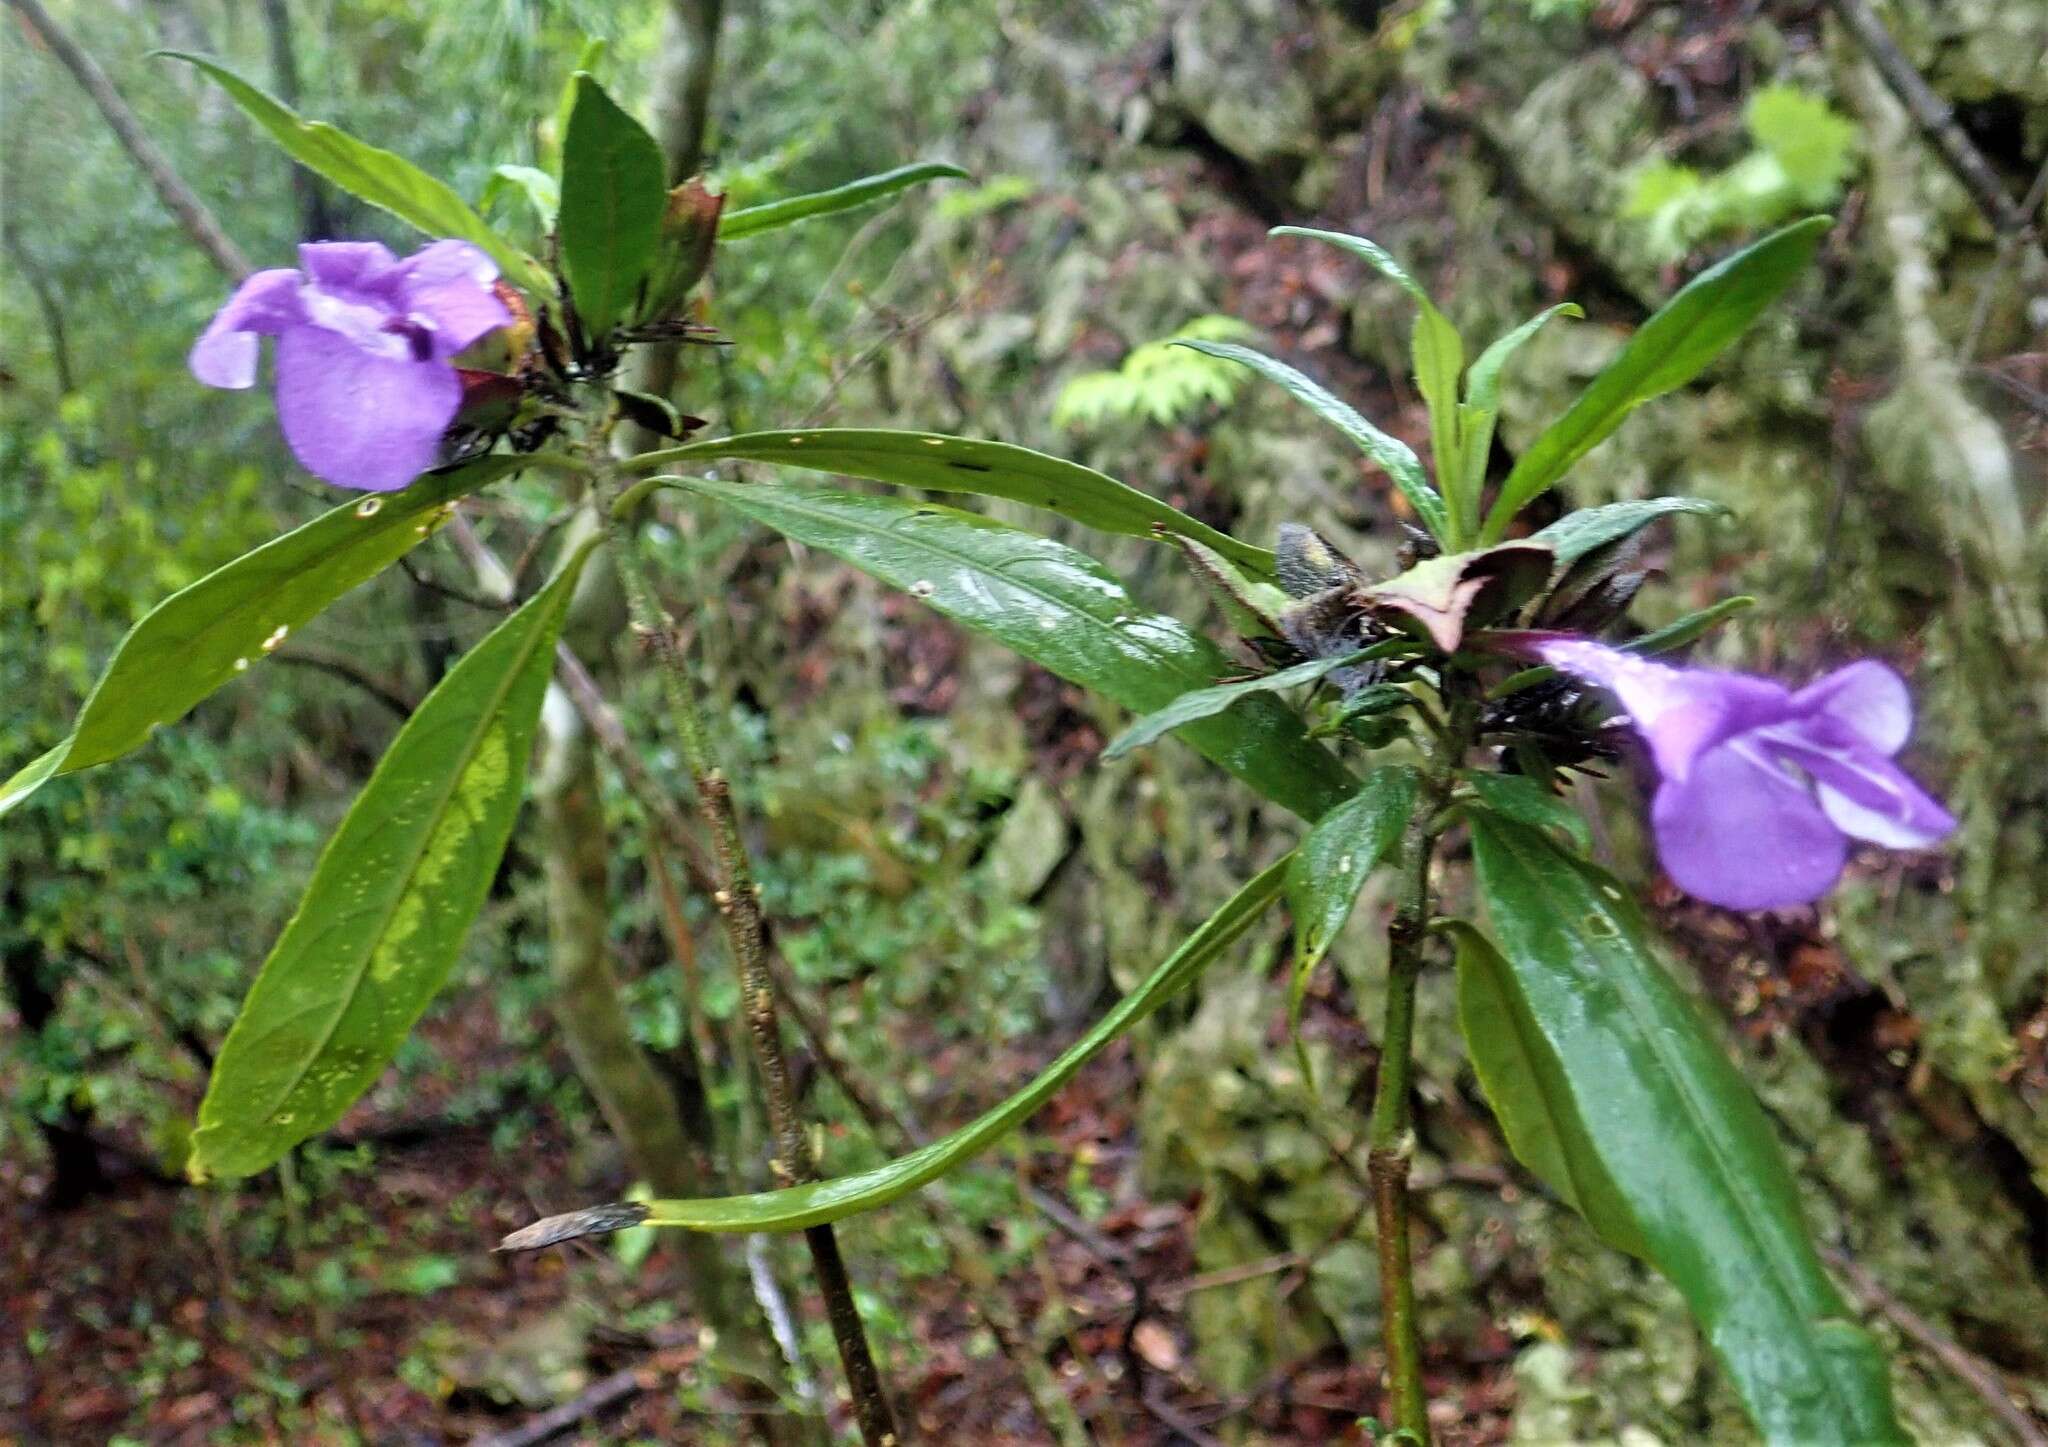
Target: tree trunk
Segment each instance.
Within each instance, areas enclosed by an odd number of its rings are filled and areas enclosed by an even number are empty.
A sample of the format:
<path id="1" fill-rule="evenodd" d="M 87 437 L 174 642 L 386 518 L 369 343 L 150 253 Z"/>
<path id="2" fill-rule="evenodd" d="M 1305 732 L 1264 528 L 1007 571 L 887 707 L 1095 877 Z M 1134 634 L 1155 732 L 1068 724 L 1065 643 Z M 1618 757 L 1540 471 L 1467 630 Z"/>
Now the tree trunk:
<path id="1" fill-rule="evenodd" d="M 273 86 L 278 97 L 296 110 L 302 104 L 291 16 L 286 0 L 264 0 L 263 9 L 270 47 Z M 308 168 L 289 162 L 294 200 L 299 215 L 301 238 L 310 241 L 329 239 L 335 235 L 335 225 L 317 177 Z"/>

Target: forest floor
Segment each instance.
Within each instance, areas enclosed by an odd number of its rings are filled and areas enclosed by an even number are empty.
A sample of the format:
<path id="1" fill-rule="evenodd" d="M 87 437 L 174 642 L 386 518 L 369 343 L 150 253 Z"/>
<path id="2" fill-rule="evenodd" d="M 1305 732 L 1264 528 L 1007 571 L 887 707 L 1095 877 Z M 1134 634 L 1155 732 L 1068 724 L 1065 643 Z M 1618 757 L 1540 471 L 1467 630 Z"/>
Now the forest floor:
<path id="1" fill-rule="evenodd" d="M 0 1314 L 12 1327 L 0 1353 L 1 1442 L 34 1443 L 279 1441 L 462 1442 L 748 1441 L 739 1401 L 701 1386 L 694 1329 L 669 1307 L 683 1292 L 675 1258 L 657 1247 L 636 1270 L 588 1244 L 530 1256 L 493 1256 L 488 1246 L 546 1209 L 533 1188 L 589 1174 L 557 1111 L 539 1102 L 526 1110 L 516 1150 L 493 1145 L 491 1122 L 411 1124 L 358 1107 L 338 1133 L 376 1146 L 306 1158 L 304 1169 L 342 1170 L 303 1209 L 288 1210 L 274 1174 L 235 1188 L 196 1189 L 156 1177 L 109 1151 L 107 1190 L 69 1211 L 49 1207 L 35 1160 L 15 1153 L 0 1164 Z M 1214 1440 L 1247 1426 L 1269 1441 L 1369 1441 L 1357 1420 L 1379 1404 L 1379 1360 L 1331 1349 L 1295 1363 L 1247 1393 L 1222 1399 L 1193 1372 L 1183 1306 L 1199 1290 L 1265 1276 L 1279 1293 L 1299 1287 L 1302 1258 L 1286 1253 L 1204 1276 L 1192 1267 L 1193 1200 L 1148 1200 L 1136 1186 L 1136 1068 L 1121 1045 L 1085 1071 L 1035 1122 L 1033 1184 L 1055 1212 L 1034 1262 L 1001 1282 L 1016 1315 L 1040 1328 L 1047 1365 L 1099 1439 L 1133 1446 Z M 938 1273 L 897 1282 L 901 1336 L 888 1347 L 899 1406 L 924 1442 L 1030 1443 L 1051 1440 L 957 1279 Z M 1444 1344 L 1428 1364 L 1444 1442 L 1478 1444 L 1506 1439 L 1514 1340 Z M 493 1038 L 488 1000 L 453 998 L 433 1023 L 439 1046 Z M 1082 1160 L 1097 1210 L 1058 1210 Z M 502 1062 L 452 1057 L 440 1078 L 468 1077 Z M 593 1201 L 623 1183 L 583 1181 Z M 1002 1062 L 1021 1078 L 1030 1061 Z M 559 1436 L 534 1435 L 555 1419 Z"/>

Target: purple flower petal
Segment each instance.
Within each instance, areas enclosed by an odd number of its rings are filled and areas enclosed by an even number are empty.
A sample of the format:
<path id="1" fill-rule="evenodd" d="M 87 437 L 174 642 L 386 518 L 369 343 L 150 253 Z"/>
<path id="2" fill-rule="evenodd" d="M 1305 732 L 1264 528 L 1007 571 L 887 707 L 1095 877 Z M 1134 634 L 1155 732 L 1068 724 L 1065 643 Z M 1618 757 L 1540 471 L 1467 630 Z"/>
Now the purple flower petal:
<path id="1" fill-rule="evenodd" d="M 1731 735 L 1782 719 L 1790 709 L 1790 694 L 1777 684 L 1750 676 L 1670 667 L 1585 640 L 1546 640 L 1534 650 L 1547 663 L 1613 693 L 1651 749 L 1660 772 L 1668 779 L 1683 780 L 1700 755 Z"/>
<path id="2" fill-rule="evenodd" d="M 315 284 L 332 290 L 396 296 L 395 278 L 391 275 L 399 263 L 388 248 L 378 242 L 314 242 L 301 244 L 298 249 L 302 269 Z"/>
<path id="3" fill-rule="evenodd" d="M 299 326 L 285 333 L 278 342 L 277 397 L 281 427 L 296 457 L 314 474 L 342 486 L 381 491 L 401 489 L 436 462 L 440 440 L 459 407 L 462 387 L 454 369 L 440 363 L 384 356 L 363 350 L 344 335 L 316 326 Z"/>
<path id="4" fill-rule="evenodd" d="M 487 333 L 512 322 L 512 312 L 491 288 L 499 269 L 483 251 L 467 242 L 438 241 L 399 264 L 404 309 L 409 320 L 428 324 L 432 356 L 439 361 L 453 356 Z"/>
<path id="5" fill-rule="evenodd" d="M 1767 731 L 1766 746 L 1803 768 L 1812 779 L 1820 806 L 1836 827 L 1853 837 L 1895 849 L 1926 849 L 1953 831 L 1957 821 L 1884 755 L 1862 744 L 1848 726 L 1825 717 L 1807 721 L 1799 730 Z"/>
<path id="6" fill-rule="evenodd" d="M 1866 745 L 1888 757 L 1901 750 L 1910 732 L 1912 717 L 1911 701 L 1905 683 L 1896 672 L 1879 662 L 1864 660 L 1833 671 L 1794 694 L 1793 704 L 1801 714 L 1817 714 L 1835 720 L 1849 729 Z"/>
<path id="7" fill-rule="evenodd" d="M 1666 778 L 1653 802 L 1652 821 L 1663 868 L 1682 889 L 1701 900 L 1733 909 L 1753 910 L 1802 904 L 1820 897 L 1835 883 L 1847 859 L 1847 841 L 1801 782 L 1759 754 L 1747 741 L 1734 740 L 1703 752 L 1683 779 Z"/>
<path id="8" fill-rule="evenodd" d="M 303 321 L 299 273 L 288 268 L 259 271 L 244 280 L 194 344 L 188 358 L 189 368 L 200 382 L 218 388 L 243 389 L 255 383 L 259 348 L 257 333 L 275 334 Z"/>

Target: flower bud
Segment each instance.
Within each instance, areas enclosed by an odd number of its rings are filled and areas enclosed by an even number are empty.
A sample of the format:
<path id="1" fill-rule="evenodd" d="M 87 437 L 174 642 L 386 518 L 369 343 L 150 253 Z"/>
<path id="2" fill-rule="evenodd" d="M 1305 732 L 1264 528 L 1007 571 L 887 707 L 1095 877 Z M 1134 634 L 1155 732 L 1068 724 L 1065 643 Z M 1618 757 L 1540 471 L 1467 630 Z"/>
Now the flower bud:
<path id="1" fill-rule="evenodd" d="M 659 249 L 648 278 L 645 304 L 640 321 L 650 323 L 666 321 L 678 311 L 687 295 L 708 270 L 717 236 L 724 197 L 710 193 L 698 178 L 694 178 L 670 190 L 660 229 Z"/>

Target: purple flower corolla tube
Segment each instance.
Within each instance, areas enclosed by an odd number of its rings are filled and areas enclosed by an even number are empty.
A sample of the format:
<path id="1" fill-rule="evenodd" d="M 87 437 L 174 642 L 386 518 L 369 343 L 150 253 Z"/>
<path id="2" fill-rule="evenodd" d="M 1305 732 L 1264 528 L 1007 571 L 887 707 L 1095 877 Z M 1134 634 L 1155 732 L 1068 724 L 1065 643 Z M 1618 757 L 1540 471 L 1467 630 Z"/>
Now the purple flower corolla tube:
<path id="1" fill-rule="evenodd" d="M 479 338 L 514 319 L 492 287 L 498 268 L 478 247 L 447 239 L 428 245 L 401 262 L 381 243 L 323 242 L 299 246 L 300 268 L 263 270 L 245 279 L 193 346 L 188 362 L 194 375 L 206 385 L 240 390 L 255 384 L 260 334 L 277 337 L 276 396 L 281 428 L 295 456 L 309 471 L 339 486 L 376 491 L 400 490 L 434 463 L 441 437 L 461 406 L 463 386 L 451 359 Z"/>
<path id="2" fill-rule="evenodd" d="M 1651 811 L 1660 859 L 1674 883 L 1699 899 L 1733 909 L 1759 909 L 1808 903 L 1830 890 L 1843 870 L 1851 838 L 1902 850 L 1929 847 L 1954 830 L 1956 820 L 1892 762 L 1911 731 L 1911 704 L 1904 682 L 1889 667 L 1868 660 L 1849 664 L 1794 692 L 1771 680 L 1742 674 L 1667 666 L 1585 640 L 1550 638 L 1533 645 L 1543 662 L 1613 694 L 1649 748 L 1661 778 Z"/>

